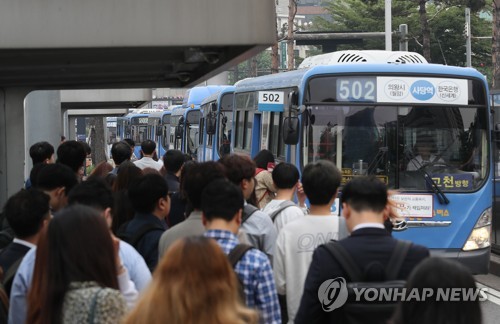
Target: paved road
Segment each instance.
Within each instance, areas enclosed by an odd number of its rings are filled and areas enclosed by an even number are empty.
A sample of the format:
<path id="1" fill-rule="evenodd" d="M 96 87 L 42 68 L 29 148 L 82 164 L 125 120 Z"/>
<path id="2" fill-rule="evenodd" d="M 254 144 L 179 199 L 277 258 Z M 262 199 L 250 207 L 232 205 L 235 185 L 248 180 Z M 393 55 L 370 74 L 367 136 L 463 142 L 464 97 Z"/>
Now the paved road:
<path id="1" fill-rule="evenodd" d="M 488 294 L 487 292 L 488 300 L 481 303 L 483 318 L 483 324 L 498 324 L 500 316 L 500 277 L 489 274 L 490 275 L 485 275 L 475 276 L 479 287 L 483 287 L 484 286 L 488 288 Z"/>

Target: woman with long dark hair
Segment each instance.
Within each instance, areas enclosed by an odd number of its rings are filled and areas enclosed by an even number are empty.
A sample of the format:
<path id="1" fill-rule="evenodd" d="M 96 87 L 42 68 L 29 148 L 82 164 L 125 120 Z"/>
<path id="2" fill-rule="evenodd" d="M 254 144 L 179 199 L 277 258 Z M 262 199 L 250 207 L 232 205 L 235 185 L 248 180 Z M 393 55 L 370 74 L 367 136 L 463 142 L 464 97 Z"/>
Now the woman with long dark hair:
<path id="1" fill-rule="evenodd" d="M 258 317 L 256 312 L 244 306 L 238 291 L 238 280 L 225 254 L 214 240 L 203 237 L 189 237 L 175 242 L 161 260 L 153 276 L 153 281 L 129 316 L 125 319 L 124 323 L 129 324 L 141 323 L 156 324 L 166 323 L 175 324 L 201 323 L 210 324 L 224 324 L 257 323 Z"/>
<path id="2" fill-rule="evenodd" d="M 28 294 L 28 311 L 27 322 L 32 324 L 41 323 L 116 323 L 125 313 L 126 305 L 119 288 L 118 276 L 128 276 L 119 259 L 117 252 L 117 241 L 112 238 L 104 218 L 96 211 L 88 206 L 74 205 L 63 210 L 52 219 L 46 232 L 42 234 L 37 247 L 34 274 L 31 289 Z"/>

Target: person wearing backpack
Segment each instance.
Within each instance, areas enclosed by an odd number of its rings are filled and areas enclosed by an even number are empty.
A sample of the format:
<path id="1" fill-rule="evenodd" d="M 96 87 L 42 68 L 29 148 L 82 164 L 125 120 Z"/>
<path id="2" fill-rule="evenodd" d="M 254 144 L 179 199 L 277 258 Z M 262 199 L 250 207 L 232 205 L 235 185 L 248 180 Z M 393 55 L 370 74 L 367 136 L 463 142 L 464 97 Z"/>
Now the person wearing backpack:
<path id="1" fill-rule="evenodd" d="M 249 157 L 236 154 L 224 155 L 224 157 L 218 161 L 225 167 L 226 178 L 234 184 L 241 188 L 245 200 L 243 210 L 241 229 L 246 233 L 249 243 L 254 247 L 267 254 L 272 263 L 273 254 L 277 236 L 276 230 L 269 216 L 265 213 L 261 211 L 256 207 L 246 202 L 251 197 L 255 187 L 255 181 L 254 177 L 256 169 L 255 164 Z"/>
<path id="2" fill-rule="evenodd" d="M 128 196 L 135 211 L 134 218 L 128 222 L 123 224 L 121 228 L 117 230 L 117 236 L 131 245 L 141 254 L 152 273 L 158 262 L 158 244 L 161 236 L 167 228 L 165 218 L 168 216 L 170 208 L 170 198 L 168 195 L 168 187 L 163 177 L 158 174 L 148 174 L 134 181 L 128 192 Z"/>
<path id="3" fill-rule="evenodd" d="M 344 279 L 348 287 L 352 284 L 369 283 L 363 287 L 369 289 L 370 285 L 374 287 L 380 287 L 380 283 L 385 283 L 389 286 L 389 280 L 406 280 L 410 273 L 421 261 L 429 256 L 429 252 L 426 247 L 397 240 L 384 228 L 384 220 L 390 214 L 387 189 L 383 182 L 373 177 L 356 177 L 345 185 L 341 193 L 342 210 L 350 236 L 337 242 L 332 242 L 319 246 L 314 252 L 307 276 L 305 281 L 304 290 L 297 315 L 294 323 L 360 323 L 356 318 L 363 318 L 361 322 L 378 323 L 386 323 L 390 316 L 393 309 L 378 313 L 373 313 L 369 303 L 353 312 L 349 301 L 341 307 L 325 312 L 321 306 L 337 301 L 328 299 L 332 296 L 324 296 L 324 300 L 320 300 L 318 296 L 321 285 L 328 280 Z"/>
<path id="4" fill-rule="evenodd" d="M 288 318 L 288 323 L 293 323 L 299 305 L 303 287 L 314 249 L 319 245 L 333 239 L 337 240 L 339 236 L 340 221 L 338 216 L 331 213 L 331 207 L 335 200 L 342 175 L 332 162 L 325 160 L 320 161 L 306 165 L 303 172 L 302 180 L 304 191 L 310 202 L 310 213 L 286 224 L 279 233 L 276 245 L 274 264 L 274 273 L 278 292 L 282 301 L 286 300 L 286 306 Z"/>
<path id="5" fill-rule="evenodd" d="M 305 207 L 305 195 L 303 192 L 299 193 L 297 189 L 301 185 L 299 181 L 299 171 L 293 164 L 282 162 L 275 167 L 272 173 L 272 178 L 274 185 L 277 189 L 277 194 L 275 198 L 265 206 L 262 211 L 268 214 L 272 220 L 278 233 L 280 232 L 281 228 L 288 223 L 304 216 L 304 212 L 303 209 L 298 207 L 293 201 L 294 196 L 296 192 L 301 206 Z"/>
<path id="6" fill-rule="evenodd" d="M 243 289 L 246 305 L 259 311 L 260 315 L 260 323 L 281 323 L 280 308 L 270 261 L 264 253 L 254 248 L 245 245 L 237 257 L 233 251 L 242 247 L 238 240 L 237 235 L 240 226 L 244 201 L 241 189 L 226 179 L 216 179 L 206 186 L 201 195 L 201 205 L 203 221 L 207 231 L 204 236 L 215 240 L 229 258 Z"/>

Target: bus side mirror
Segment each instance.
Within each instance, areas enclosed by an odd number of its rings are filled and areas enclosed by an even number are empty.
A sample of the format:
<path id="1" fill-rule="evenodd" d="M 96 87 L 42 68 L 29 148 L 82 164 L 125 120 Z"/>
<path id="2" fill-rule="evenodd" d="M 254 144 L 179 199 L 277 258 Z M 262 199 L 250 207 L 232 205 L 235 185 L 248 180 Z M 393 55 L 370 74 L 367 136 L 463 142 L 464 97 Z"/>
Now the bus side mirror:
<path id="1" fill-rule="evenodd" d="M 212 112 L 216 112 L 217 110 L 217 106 L 213 101 L 210 105 L 210 109 Z"/>
<path id="2" fill-rule="evenodd" d="M 495 125 L 494 130 L 492 136 L 492 140 L 496 145 L 497 149 L 500 149 L 500 123 L 496 124 Z"/>
<path id="3" fill-rule="evenodd" d="M 179 125 L 175 127 L 175 138 L 177 139 L 181 139 L 183 134 L 183 126 L 181 125 Z"/>
<path id="4" fill-rule="evenodd" d="M 156 136 L 162 136 L 163 132 L 162 133 L 162 128 L 158 127 L 156 129 Z"/>
<path id="5" fill-rule="evenodd" d="M 213 117 L 207 117 L 206 122 L 206 131 L 208 135 L 212 135 L 215 134 L 216 125 L 215 124 L 215 118 Z"/>
<path id="6" fill-rule="evenodd" d="M 298 117 L 286 117 L 283 122 L 283 140 L 285 144 L 290 145 L 294 145 L 298 144 L 299 136 L 299 122 Z"/>

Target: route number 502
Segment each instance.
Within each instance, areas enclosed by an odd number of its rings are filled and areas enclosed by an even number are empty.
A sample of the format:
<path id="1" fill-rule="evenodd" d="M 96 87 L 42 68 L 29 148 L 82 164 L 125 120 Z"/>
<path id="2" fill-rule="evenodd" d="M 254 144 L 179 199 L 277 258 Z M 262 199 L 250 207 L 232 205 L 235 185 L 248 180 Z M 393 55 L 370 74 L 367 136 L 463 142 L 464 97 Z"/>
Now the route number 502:
<path id="1" fill-rule="evenodd" d="M 376 98 L 376 88 L 374 80 L 358 79 L 337 79 L 337 99 L 340 101 L 370 101 L 375 102 Z"/>
<path id="2" fill-rule="evenodd" d="M 261 103 L 265 104 L 266 103 L 283 104 L 284 102 L 283 97 L 284 99 L 284 93 L 282 92 L 260 91 L 262 92 L 259 92 L 259 98 L 258 102 Z"/>

